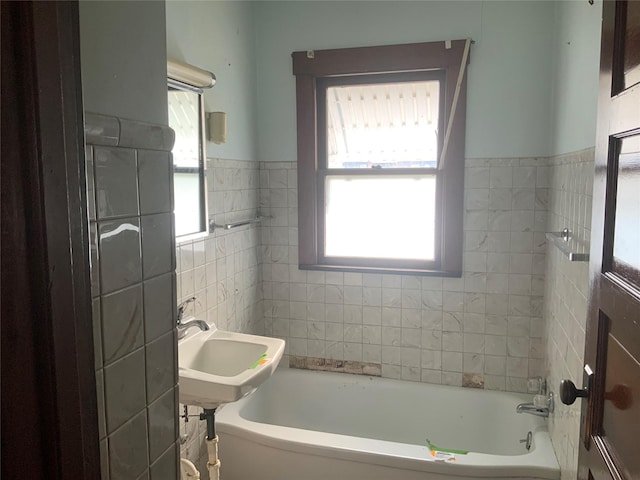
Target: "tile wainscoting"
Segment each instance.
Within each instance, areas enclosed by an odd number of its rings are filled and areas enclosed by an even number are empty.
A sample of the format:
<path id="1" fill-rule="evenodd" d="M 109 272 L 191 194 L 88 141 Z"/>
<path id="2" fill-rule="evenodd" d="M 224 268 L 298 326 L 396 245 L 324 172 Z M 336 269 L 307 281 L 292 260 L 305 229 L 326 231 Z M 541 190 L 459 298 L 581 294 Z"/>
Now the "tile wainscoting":
<path id="1" fill-rule="evenodd" d="M 582 364 L 587 272 L 586 264 L 571 263 L 546 244 L 545 232 L 567 227 L 589 239 L 593 153 L 592 149 L 561 157 L 512 159 L 468 159 L 465 172 L 464 271 L 462 278 L 448 278 L 299 271 L 297 264 L 297 172 L 295 162 L 251 162 L 210 159 L 208 169 L 210 214 L 219 224 L 253 217 L 257 212 L 272 216 L 261 225 L 217 232 L 197 241 L 183 242 L 177 248 L 177 295 L 179 302 L 195 294 L 198 301 L 190 312 L 225 329 L 285 338 L 287 347 L 283 365 L 291 359 L 291 367 L 359 371 L 356 364 L 385 377 L 479 388 L 525 392 L 527 376 L 547 375 L 553 388 L 561 378 L 575 377 Z M 565 479 L 574 475 L 579 411 L 561 405 L 549 421 L 555 447 Z M 206 452 L 203 423 L 195 419 L 179 423 L 183 440 L 181 454 L 195 462 L 206 479 Z M 197 415 L 200 409 L 190 408 L 190 414 Z"/>
<path id="2" fill-rule="evenodd" d="M 195 295 L 197 301 L 185 310 L 185 316 L 194 316 L 216 326 L 221 329 L 244 333 L 264 334 L 260 260 L 261 229 L 256 224 L 229 230 L 220 229 L 202 238 L 179 243 L 176 248 L 177 298 L 179 303 Z M 220 224 L 254 218 L 258 212 L 259 180 L 258 162 L 216 159 L 207 159 L 207 176 L 209 207 L 209 218 Z M 189 406 L 189 414 L 194 416 L 187 422 L 180 418 L 181 455 L 196 464 L 203 480 L 209 478 L 206 468 L 207 452 L 205 441 L 206 423 L 197 418 L 202 409 Z M 181 404 L 180 413 L 184 410 Z"/>
<path id="3" fill-rule="evenodd" d="M 260 210 L 274 217 L 262 226 L 262 264 L 265 330 L 266 334 L 286 339 L 288 355 L 379 364 L 382 377 L 519 392 L 526 391 L 526 377 L 544 374 L 543 303 L 549 169 L 546 158 L 520 159 L 468 159 L 465 172 L 464 271 L 462 278 L 445 278 L 393 275 L 300 271 L 297 264 L 297 174 L 295 162 L 260 162 Z"/>
<path id="4" fill-rule="evenodd" d="M 546 321 L 546 370 L 550 389 L 556 393 L 560 380 L 565 378 L 581 381 L 583 364 L 588 291 L 588 262 L 571 262 L 556 248 L 551 244 L 547 247 L 546 276 L 547 280 L 545 289 L 544 314 Z M 550 179 L 548 221 L 549 231 L 558 231 L 567 227 L 588 247 L 590 240 L 592 196 L 594 169 L 594 149 L 586 150 L 551 158 L 549 162 L 550 168 Z M 553 444 L 561 467 L 562 479 L 576 479 L 580 420 L 580 401 L 569 407 L 557 401 L 555 412 L 551 415 L 549 424 Z"/>
<path id="5" fill-rule="evenodd" d="M 170 150 L 173 144 L 173 132 L 167 127 L 87 113 L 85 120 L 88 200 L 91 238 L 91 264 L 96 380 L 98 403 L 102 479 L 129 479 L 176 480 L 178 470 L 178 452 L 176 344 L 174 331 L 175 307 L 173 292 L 175 287 L 174 241 L 172 211 L 172 167 Z"/>

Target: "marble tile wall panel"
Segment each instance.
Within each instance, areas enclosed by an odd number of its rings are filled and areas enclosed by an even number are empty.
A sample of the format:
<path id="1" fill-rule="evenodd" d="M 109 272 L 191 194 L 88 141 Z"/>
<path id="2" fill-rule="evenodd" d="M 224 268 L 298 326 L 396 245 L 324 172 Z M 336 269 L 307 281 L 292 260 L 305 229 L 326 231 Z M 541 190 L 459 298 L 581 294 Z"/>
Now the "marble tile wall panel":
<path id="1" fill-rule="evenodd" d="M 256 334 L 264 334 L 264 321 L 262 305 L 260 260 L 261 230 L 256 224 L 229 230 L 220 229 L 200 239 L 181 242 L 176 247 L 177 298 L 180 303 L 193 295 L 197 301 L 188 307 L 184 314 L 205 320 L 221 329 Z M 207 159 L 207 171 L 209 218 L 220 224 L 254 218 L 258 212 L 259 182 L 258 162 L 217 159 Z M 196 419 L 201 409 L 189 407 L 190 414 L 197 416 L 186 422 L 181 417 L 179 427 L 182 441 L 181 455 L 190 460 L 199 468 L 203 479 L 207 479 L 206 466 L 205 423 Z"/>
<path id="2" fill-rule="evenodd" d="M 209 211 L 219 224 L 251 217 L 257 211 L 274 216 L 260 228 L 248 227 L 182 243 L 176 248 L 179 301 L 194 295 L 199 299 L 189 312 L 231 330 L 272 335 L 287 340 L 287 352 L 294 364 L 346 362 L 379 365 L 381 376 L 488 389 L 526 391 L 526 377 L 547 374 L 554 355 L 560 351 L 555 342 L 557 325 L 545 326 L 549 304 L 542 296 L 568 278 L 585 294 L 583 268 L 574 264 L 555 271 L 551 267 L 552 281 L 546 281 L 545 271 L 556 254 L 547 248 L 544 232 L 576 219 L 570 226 L 580 231 L 580 217 L 588 230 L 589 213 L 581 209 L 590 204 L 589 166 L 583 164 L 580 177 L 569 194 L 563 184 L 572 182 L 577 172 L 571 163 L 589 163 L 589 152 L 581 152 L 578 157 L 468 160 L 466 165 L 464 275 L 458 279 L 302 271 L 297 268 L 297 175 L 295 162 L 265 162 L 257 163 L 209 159 Z M 180 452 L 205 471 L 204 423 L 194 419 L 180 422 L 180 434 L 185 441 Z M 572 414 L 550 420 L 557 425 L 563 458 L 573 457 L 573 446 L 568 440 Z M 573 213 L 558 209 L 560 205 L 573 207 Z M 189 413 L 196 416 L 200 409 L 189 407 Z M 582 362 L 567 359 L 574 367 Z M 571 462 L 564 459 L 566 471 Z"/>
<path id="3" fill-rule="evenodd" d="M 542 375 L 544 368 L 542 305 L 543 301 L 549 171 L 546 158 L 519 158 L 515 159 L 470 159 L 466 161 L 465 183 L 463 278 L 449 278 L 311 271 L 300 271 L 297 265 L 297 175 L 295 162 L 260 162 L 260 210 L 274 217 L 263 224 L 261 247 L 265 333 L 287 340 L 287 355 L 380 364 L 383 377 L 470 387 L 524 392 L 528 376 Z"/>
<path id="4" fill-rule="evenodd" d="M 97 386 L 102 479 L 176 479 L 179 453 L 177 419 L 177 365 L 175 351 L 175 279 L 173 253 L 175 243 L 172 231 L 171 164 L 169 151 L 173 142 L 173 134 L 169 128 L 87 113 L 85 130 L 87 135 L 86 158 L 91 246 L 91 263 L 96 379 Z"/>
<path id="5" fill-rule="evenodd" d="M 571 262 L 550 244 L 547 248 L 546 265 L 546 282 L 544 307 L 546 372 L 550 389 L 556 391 L 561 379 L 581 379 L 584 356 L 585 328 L 587 315 L 588 281 L 588 262 Z M 558 231 L 567 227 L 588 247 L 591 233 L 591 213 L 594 167 L 594 149 L 590 149 L 552 158 L 549 162 L 548 227 L 550 231 Z M 569 406 L 556 402 L 556 411 L 550 416 L 549 424 L 552 440 L 561 468 L 562 479 L 576 479 L 580 420 L 580 403 Z"/>

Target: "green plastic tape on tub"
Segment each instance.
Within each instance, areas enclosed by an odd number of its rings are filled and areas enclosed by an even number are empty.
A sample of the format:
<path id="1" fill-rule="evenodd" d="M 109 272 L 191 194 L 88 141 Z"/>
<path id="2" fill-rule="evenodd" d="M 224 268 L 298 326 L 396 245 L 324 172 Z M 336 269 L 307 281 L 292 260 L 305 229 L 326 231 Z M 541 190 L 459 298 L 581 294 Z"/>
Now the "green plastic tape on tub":
<path id="1" fill-rule="evenodd" d="M 442 448 L 433 444 L 427 437 L 426 442 L 430 450 L 435 451 L 443 452 L 447 453 L 463 455 L 467 455 L 469 452 L 467 451 L 455 449 Z"/>
<path id="2" fill-rule="evenodd" d="M 267 354 L 265 353 L 260 356 L 260 357 L 250 368 L 250 369 L 254 369 L 259 365 L 260 365 L 264 358 L 265 359 L 267 356 Z"/>

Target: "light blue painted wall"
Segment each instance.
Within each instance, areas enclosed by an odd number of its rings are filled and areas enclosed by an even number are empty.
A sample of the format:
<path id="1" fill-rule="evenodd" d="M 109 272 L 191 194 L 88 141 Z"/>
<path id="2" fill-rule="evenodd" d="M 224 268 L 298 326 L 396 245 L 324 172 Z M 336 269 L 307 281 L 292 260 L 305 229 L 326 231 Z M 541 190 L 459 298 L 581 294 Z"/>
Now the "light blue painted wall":
<path id="1" fill-rule="evenodd" d="M 556 32 L 553 45 L 554 59 L 552 110 L 553 122 L 551 154 L 556 155 L 575 151 L 595 146 L 595 140 L 600 48 L 601 31 L 602 1 L 598 0 L 592 5 L 585 1 L 557 1 L 555 14 Z"/>
<path id="2" fill-rule="evenodd" d="M 332 2 L 297 1 L 293 2 L 209 2 L 169 0 L 166 4 L 166 46 L 169 55 L 215 71 L 219 83 L 205 95 L 206 110 L 228 111 L 228 143 L 222 146 L 208 143 L 209 156 L 234 159 L 258 159 L 273 160 L 295 160 L 295 84 L 291 69 L 291 52 L 296 50 L 428 41 L 469 36 L 475 39 L 469 71 L 467 146 L 468 157 L 504 157 L 561 154 L 593 146 L 595 133 L 601 11 L 601 0 L 591 7 L 586 1 L 500 1 Z M 166 103 L 159 98 L 164 95 L 165 55 L 165 3 L 161 1 L 122 2 L 82 1 L 80 5 L 81 48 L 84 101 L 86 110 L 157 123 L 166 123 Z"/>
<path id="3" fill-rule="evenodd" d="M 205 111 L 227 111 L 227 143 L 222 145 L 207 142 L 207 157 L 241 160 L 256 160 L 256 91 L 255 84 L 256 74 L 254 25 L 250 2 L 234 1 L 181 1 L 171 0 L 166 3 L 167 17 L 167 52 L 169 56 L 213 72 L 217 78 L 217 83 L 213 88 L 205 91 Z"/>
<path id="4" fill-rule="evenodd" d="M 257 93 L 258 109 L 258 148 L 261 160 L 292 161 L 296 159 L 295 88 L 290 56 L 292 51 L 456 39 L 470 36 L 477 42 L 472 48 L 468 87 L 467 140 L 467 156 L 477 158 L 494 157 L 544 156 L 550 154 L 552 69 L 551 48 L 554 36 L 555 3 L 544 1 L 468 1 L 418 1 L 414 2 L 360 1 L 314 1 L 278 2 L 263 1 L 254 3 L 254 19 L 256 31 Z"/>
<path id="5" fill-rule="evenodd" d="M 81 1 L 79 5 L 80 23 L 81 66 L 84 107 L 86 111 L 160 124 L 167 125 L 166 74 L 165 7 L 164 1 L 138 1 L 124 2 L 102 1 Z"/>

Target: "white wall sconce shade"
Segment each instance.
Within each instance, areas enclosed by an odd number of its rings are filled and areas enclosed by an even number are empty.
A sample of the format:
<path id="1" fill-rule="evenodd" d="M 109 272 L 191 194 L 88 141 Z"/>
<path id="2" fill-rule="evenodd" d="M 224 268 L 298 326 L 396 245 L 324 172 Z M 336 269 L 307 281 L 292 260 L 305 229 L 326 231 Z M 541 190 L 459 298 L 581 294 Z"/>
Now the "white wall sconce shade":
<path id="1" fill-rule="evenodd" d="M 199 88 L 210 88 L 214 86 L 216 82 L 216 78 L 213 73 L 181 61 L 169 58 L 167 61 L 167 74 L 168 78 Z"/>
<path id="2" fill-rule="evenodd" d="M 226 143 L 227 133 L 227 116 L 226 112 L 207 112 L 207 136 L 209 140 L 216 144 L 222 144 Z"/>

